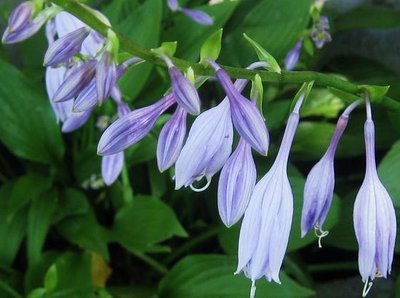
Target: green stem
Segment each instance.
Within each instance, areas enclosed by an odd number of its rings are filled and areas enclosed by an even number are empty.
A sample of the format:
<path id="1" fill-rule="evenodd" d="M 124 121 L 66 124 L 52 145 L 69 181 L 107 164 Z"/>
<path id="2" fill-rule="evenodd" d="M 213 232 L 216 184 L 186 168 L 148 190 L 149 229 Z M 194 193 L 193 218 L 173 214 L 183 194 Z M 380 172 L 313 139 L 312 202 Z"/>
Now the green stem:
<path id="1" fill-rule="evenodd" d="M 165 266 L 161 264 L 157 261 L 151 257 L 143 253 L 138 251 L 130 250 L 131 253 L 146 263 L 152 267 L 157 271 L 162 274 L 166 274 L 168 271 L 168 270 Z"/>
<path id="2" fill-rule="evenodd" d="M 278 83 L 301 83 L 314 81 L 315 85 L 327 86 L 341 90 L 345 92 L 359 96 L 363 94 L 364 88 L 340 78 L 336 75 L 332 74 L 326 74 L 310 71 L 284 71 L 280 74 L 261 70 L 250 70 L 227 66 L 221 66 L 227 71 L 230 76 L 234 78 L 253 79 L 257 73 L 261 77 L 262 81 Z M 107 36 L 107 30 L 111 28 L 105 24 L 96 17 L 91 11 L 76 0 L 51 0 L 51 2 L 58 5 L 81 20 L 89 26 L 104 36 Z M 116 34 L 120 42 L 120 48 L 134 56 L 141 58 L 150 63 L 158 65 L 165 66 L 164 61 L 156 56 L 157 55 L 149 50 L 142 47 L 118 33 Z M 203 65 L 176 58 L 172 58 L 173 63 L 178 67 L 182 69 L 192 68 L 198 76 L 214 76 L 214 71 L 209 67 L 204 67 Z M 400 110 L 400 103 L 386 96 L 378 102 L 389 109 L 396 110 Z"/>

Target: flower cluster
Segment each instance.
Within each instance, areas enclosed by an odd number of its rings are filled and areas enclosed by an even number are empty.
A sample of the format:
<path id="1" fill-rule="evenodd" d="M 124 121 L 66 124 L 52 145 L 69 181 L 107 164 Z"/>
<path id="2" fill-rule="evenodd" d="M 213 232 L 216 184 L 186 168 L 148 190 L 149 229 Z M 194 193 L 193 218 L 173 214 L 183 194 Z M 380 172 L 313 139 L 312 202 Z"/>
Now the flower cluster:
<path id="1" fill-rule="evenodd" d="M 263 156 L 267 155 L 269 144 L 269 133 L 262 113 L 255 102 L 242 95 L 248 80 L 240 79 L 233 83 L 227 72 L 211 58 L 205 59 L 227 96 L 217 105 L 201 113 L 201 102 L 195 82 L 204 82 L 205 78 L 195 78 L 191 70 L 185 75 L 165 52 L 154 52 L 165 62 L 172 86 L 163 97 L 151 105 L 131 111 L 123 99 L 117 83 L 129 65 L 142 61 L 134 57 L 122 63 L 118 61 L 118 39 L 115 33 L 109 28 L 107 36 L 102 36 L 75 17 L 55 6 L 39 7 L 35 1 L 21 3 L 12 13 L 2 42 L 16 42 L 32 35 L 46 22 L 46 34 L 49 46 L 44 58 L 47 90 L 50 102 L 58 121 L 62 123 L 62 132 L 73 131 L 84 124 L 96 106 L 111 97 L 117 105 L 118 119 L 105 128 L 99 141 L 97 151 L 102 157 L 101 171 L 104 183 L 110 185 L 116 180 L 122 170 L 124 162 L 124 150 L 144 138 L 151 130 L 160 116 L 174 106 L 174 112 L 162 128 L 157 145 L 157 162 L 160 173 L 175 166 L 175 189 L 189 187 L 196 191 L 203 191 L 210 185 L 212 177 L 221 170 L 218 185 L 218 209 L 222 221 L 228 228 L 243 218 L 240 231 L 237 273 L 243 272 L 252 281 L 251 298 L 255 295 L 255 282 L 262 277 L 280 283 L 279 273 L 288 244 L 293 214 L 293 195 L 287 173 L 287 168 L 291 146 L 300 120 L 300 109 L 313 83 L 305 84 L 297 95 L 293 110 L 289 116 L 281 144 L 274 163 L 264 177 L 257 182 L 257 174 L 251 148 Z M 366 284 L 364 295 L 369 291 L 368 282 L 378 276 L 386 277 L 390 271 L 393 255 L 396 231 L 396 222 L 393 205 L 389 195 L 377 176 L 374 151 L 374 125 L 372 121 L 370 101 L 366 97 L 367 117 L 365 125 L 366 162 L 366 176 L 355 201 L 354 212 L 354 224 L 359 247 L 359 266 L 362 279 Z M 301 227 L 302 237 L 314 228 L 320 241 L 327 233 L 322 228 L 332 201 L 334 188 L 334 159 L 336 148 L 348 122 L 349 114 L 363 101 L 356 101 L 347 107 L 339 118 L 336 129 L 326 152 L 309 174 L 305 183 Z M 201 23 L 206 24 L 209 20 L 199 12 L 179 7 L 178 2 L 169 0 L 168 4 L 172 10 L 182 11 Z M 315 27 L 315 39 L 319 44 L 327 41 L 328 21 L 321 17 Z M 293 68 L 297 61 L 303 41 L 299 41 L 286 60 L 286 68 Z M 266 62 L 257 62 L 250 65 L 248 70 L 266 66 Z M 187 117 L 196 117 L 187 135 Z M 109 26 L 108 20 L 98 12 L 92 11 L 97 17 Z M 235 130 L 240 138 L 232 154 Z M 194 186 L 204 177 L 207 183 L 201 188 Z"/>

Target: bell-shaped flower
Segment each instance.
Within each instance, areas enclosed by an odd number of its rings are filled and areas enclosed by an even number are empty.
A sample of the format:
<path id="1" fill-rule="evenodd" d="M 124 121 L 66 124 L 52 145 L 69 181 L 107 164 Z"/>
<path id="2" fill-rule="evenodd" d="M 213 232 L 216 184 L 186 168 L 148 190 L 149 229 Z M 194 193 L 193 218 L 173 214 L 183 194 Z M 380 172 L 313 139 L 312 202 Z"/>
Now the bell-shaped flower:
<path id="1" fill-rule="evenodd" d="M 96 83 L 96 79 L 92 79 L 92 81 L 79 93 L 78 97 L 74 100 L 73 109 L 74 112 L 82 112 L 93 109 L 97 104 L 98 103 L 97 98 Z"/>
<path id="2" fill-rule="evenodd" d="M 162 172 L 169 168 L 174 164 L 178 157 L 180 153 L 183 146 L 184 141 L 186 134 L 186 122 L 187 112 L 182 108 L 179 105 L 176 110 L 169 120 L 165 124 L 162 129 L 159 136 L 157 146 L 157 162 L 160 172 Z"/>
<path id="3" fill-rule="evenodd" d="M 90 60 L 76 67 L 67 73 L 63 82 L 57 90 L 54 95 L 52 99 L 55 102 L 60 102 L 72 99 L 79 95 L 82 90 L 87 87 L 94 77 L 95 69 L 97 62 L 96 60 Z"/>
<path id="4" fill-rule="evenodd" d="M 196 9 L 192 9 L 180 7 L 179 7 L 176 9 L 180 11 L 184 14 L 189 17 L 194 21 L 202 25 L 209 26 L 213 25 L 214 22 L 212 18 L 206 13 L 202 11 Z"/>
<path id="5" fill-rule="evenodd" d="M 100 104 L 110 95 L 112 88 L 116 85 L 117 81 L 117 68 L 112 56 L 111 52 L 106 51 L 101 57 L 100 61 L 96 64 L 96 83 L 97 99 Z"/>
<path id="6" fill-rule="evenodd" d="M 76 54 L 80 52 L 81 48 L 83 42 L 90 33 L 90 29 L 86 27 L 82 27 L 69 33 L 58 39 L 51 45 L 49 47 L 45 55 L 44 62 L 44 66 L 54 66 L 62 62 L 66 62 L 68 60 Z"/>
<path id="7" fill-rule="evenodd" d="M 166 63 L 168 67 L 169 75 L 171 79 L 172 89 L 176 100 L 179 105 L 186 110 L 189 114 L 198 115 L 200 112 L 200 101 L 199 96 L 195 87 L 172 62 L 168 57 L 164 55 L 163 58 Z"/>
<path id="8" fill-rule="evenodd" d="M 201 189 L 191 188 L 194 190 L 200 191 L 208 187 L 214 174 L 220 170 L 228 158 L 231 152 L 233 137 L 233 128 L 230 116 L 230 107 L 228 99 L 225 98 L 219 105 L 204 112 L 197 117 L 190 130 L 188 138 L 180 153 L 175 165 L 175 189 L 179 189 L 183 186 L 191 186 L 194 181 L 201 180 L 204 176 L 207 180 L 207 185 Z"/>
<path id="9" fill-rule="evenodd" d="M 19 30 L 28 24 L 33 14 L 34 6 L 33 2 L 31 1 L 27 1 L 23 2 L 14 9 L 11 13 L 8 19 L 8 25 L 7 29 L 10 34 Z"/>
<path id="10" fill-rule="evenodd" d="M 237 273 L 244 271 L 246 276 L 252 281 L 251 297 L 255 296 L 255 282 L 264 276 L 269 281 L 273 280 L 280 284 L 279 274 L 288 242 L 292 220 L 293 210 L 293 196 L 287 173 L 287 164 L 291 146 L 299 121 L 299 110 L 305 95 L 301 95 L 293 111 L 289 117 L 288 121 L 279 152 L 274 163 L 268 172 L 256 185 L 254 189 L 242 223 L 239 240 L 238 261 Z"/>
<path id="11" fill-rule="evenodd" d="M 210 65 L 215 69 L 216 75 L 230 102 L 232 119 L 234 126 L 241 136 L 257 151 L 261 154 L 266 155 L 268 151 L 269 141 L 269 136 L 267 128 L 262 115 L 261 114 L 255 103 L 242 96 L 238 90 L 237 90 L 226 72 L 217 64 L 213 61 L 209 60 Z"/>
<path id="12" fill-rule="evenodd" d="M 294 69 L 299 60 L 300 54 L 300 52 L 303 42 L 302 38 L 301 40 L 297 41 L 293 49 L 290 50 L 284 59 L 285 69 L 290 71 Z"/>
<path id="13" fill-rule="evenodd" d="M 161 114 L 175 103 L 174 94 L 169 94 L 157 102 L 149 106 L 135 110 L 123 116 L 111 124 L 104 132 L 100 139 L 97 150 L 99 155 L 111 155 L 119 152 L 139 141 L 148 134 Z"/>
<path id="14" fill-rule="evenodd" d="M 342 135 L 347 125 L 350 113 L 354 108 L 360 104 L 360 101 L 356 101 L 347 107 L 346 109 L 339 118 L 333 135 L 327 150 L 323 157 L 321 159 L 311 170 L 307 177 L 304 189 L 304 197 L 301 224 L 301 234 L 303 238 L 313 227 L 319 239 L 319 247 L 321 247 L 321 238 L 326 236 L 329 232 L 323 231 L 322 227 L 332 202 L 335 181 L 334 168 L 334 158 L 337 146 Z"/>
<path id="15" fill-rule="evenodd" d="M 251 152 L 251 147 L 245 140 L 241 138 L 236 149 L 227 161 L 222 169 L 219 179 L 218 188 L 218 208 L 220 216 L 224 224 L 228 227 L 233 225 L 240 220 L 246 209 L 256 182 L 256 167 Z"/>
<path id="16" fill-rule="evenodd" d="M 363 295 L 365 297 L 371 287 L 372 282 L 368 283 L 368 279 L 372 280 L 376 277 L 386 277 L 390 274 L 394 251 L 397 225 L 395 212 L 392 201 L 389 194 L 380 180 L 377 173 L 375 157 L 375 130 L 369 101 L 367 98 L 367 119 L 364 125 L 364 130 L 366 153 L 366 172 L 364 180 L 360 189 L 356 197 L 353 216 L 355 232 L 359 247 L 358 261 L 360 273 L 365 284 Z"/>

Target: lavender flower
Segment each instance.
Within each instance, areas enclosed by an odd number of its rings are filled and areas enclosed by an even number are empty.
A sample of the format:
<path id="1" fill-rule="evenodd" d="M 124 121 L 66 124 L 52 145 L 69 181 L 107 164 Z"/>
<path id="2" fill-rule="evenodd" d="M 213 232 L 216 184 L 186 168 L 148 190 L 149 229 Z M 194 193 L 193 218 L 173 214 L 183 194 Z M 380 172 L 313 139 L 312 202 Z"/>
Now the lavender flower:
<path id="1" fill-rule="evenodd" d="M 172 89 L 175 96 L 176 100 L 180 106 L 186 110 L 189 114 L 198 115 L 200 112 L 200 100 L 197 91 L 195 87 L 182 73 L 178 68 L 174 66 L 172 62 L 168 57 L 164 55 L 163 58 L 167 64 L 172 85 Z"/>
<path id="2" fill-rule="evenodd" d="M 98 146 L 98 154 L 103 155 L 109 155 L 117 153 L 125 149 L 131 145 L 139 141 L 151 130 L 159 116 L 175 102 L 173 94 L 169 94 L 157 102 L 149 106 L 135 110 L 120 118 L 109 126 L 105 131 L 101 137 Z"/>
<path id="3" fill-rule="evenodd" d="M 81 46 L 83 42 L 89 34 L 90 30 L 86 27 L 82 27 L 69 33 L 55 41 L 48 49 L 45 55 L 44 62 L 44 66 L 54 66 L 62 62 L 65 62 L 76 54 L 81 50 Z"/>
<path id="4" fill-rule="evenodd" d="M 280 284 L 279 273 L 287 246 L 292 219 L 293 209 L 293 195 L 287 175 L 287 164 L 291 146 L 299 121 L 299 110 L 305 95 L 301 94 L 289 118 L 283 138 L 282 143 L 275 161 L 268 173 L 256 184 L 243 220 L 240 232 L 238 257 L 239 259 L 236 275 L 242 271 L 252 280 L 251 298 L 255 296 L 255 281 L 264 276 L 269 281 L 273 280 Z"/>
<path id="5" fill-rule="evenodd" d="M 268 151 L 269 141 L 269 135 L 263 117 L 255 104 L 241 95 L 232 83 L 227 73 L 213 61 L 209 60 L 210 65 L 215 69 L 217 77 L 226 93 L 230 102 L 232 119 L 235 127 L 239 133 L 255 150 L 264 155 L 266 155 Z"/>
<path id="6" fill-rule="evenodd" d="M 328 18 L 326 16 L 322 16 L 316 21 L 315 22 L 313 28 L 311 32 L 311 37 L 313 40 L 316 47 L 321 49 L 326 42 L 330 42 L 332 40 L 331 36 L 328 31 L 330 29 L 329 22 Z"/>
<path id="7" fill-rule="evenodd" d="M 28 24 L 33 14 L 34 6 L 32 2 L 30 1 L 25 1 L 27 2 L 23 2 L 14 9 L 11 13 L 8 19 L 8 32 L 11 33 L 15 32 L 19 30 Z"/>
<path id="8" fill-rule="evenodd" d="M 218 187 L 218 208 L 220 216 L 224 224 L 229 227 L 236 223 L 241 218 L 245 211 L 249 202 L 256 180 L 256 168 L 251 153 L 251 147 L 245 140 L 241 138 L 236 149 L 224 165 L 220 175 Z"/>
<path id="9" fill-rule="evenodd" d="M 201 180 L 204 176 L 207 180 L 207 185 L 201 189 L 196 189 L 192 187 L 193 190 L 200 191 L 206 189 L 210 183 L 213 175 L 222 168 L 223 165 L 230 155 L 233 138 L 233 129 L 230 114 L 229 102 L 226 98 L 219 105 L 204 112 L 197 117 L 190 130 L 188 138 L 176 162 L 175 169 L 175 189 L 179 189 L 183 186 L 191 186 L 194 181 Z"/>
<path id="10" fill-rule="evenodd" d="M 349 116 L 353 109 L 359 105 L 361 101 L 356 101 L 346 108 L 346 109 L 339 118 L 336 128 L 328 148 L 326 152 L 319 162 L 312 168 L 306 180 L 304 191 L 304 199 L 302 212 L 301 229 L 301 234 L 303 238 L 314 226 L 316 235 L 319 239 L 319 247 L 321 247 L 321 238 L 326 236 L 328 232 L 322 230 L 322 226 L 325 220 L 332 201 L 335 181 L 334 170 L 334 156 L 339 141 L 348 123 Z"/>
<path id="11" fill-rule="evenodd" d="M 206 13 L 202 11 L 195 9 L 191 9 L 180 7 L 178 7 L 177 10 L 182 12 L 184 14 L 191 18 L 194 21 L 202 25 L 209 26 L 213 25 L 214 22 L 212 18 Z"/>
<path id="12" fill-rule="evenodd" d="M 117 81 L 117 69 L 116 65 L 113 60 L 112 54 L 107 51 L 102 56 L 100 60 L 96 66 L 96 83 L 97 99 L 100 104 L 110 95 L 112 88 L 116 85 Z"/>
<path id="13" fill-rule="evenodd" d="M 69 72 L 66 76 L 63 82 L 55 93 L 52 99 L 55 102 L 60 102 L 64 101 L 69 100 L 79 95 L 79 94 L 91 81 L 93 79 L 97 62 L 96 60 L 90 60 L 85 62 L 81 65 L 76 67 Z"/>
<path id="14" fill-rule="evenodd" d="M 178 8 L 178 1 L 176 0 L 167 0 L 168 7 L 173 11 L 176 11 Z"/>
<path id="15" fill-rule="evenodd" d="M 160 133 L 157 145 L 157 162 L 160 172 L 162 172 L 169 168 L 174 164 L 178 157 L 181 151 L 184 141 L 186 133 L 186 118 L 187 114 L 185 110 L 179 106 L 178 106 L 175 112 L 166 124 L 165 124 Z"/>
<path id="16" fill-rule="evenodd" d="M 98 100 L 96 88 L 96 79 L 92 79 L 92 80 L 79 94 L 75 101 L 74 99 L 73 110 L 75 112 L 82 112 L 93 109 L 96 105 L 98 102 Z"/>
<path id="17" fill-rule="evenodd" d="M 286 56 L 284 62 L 286 70 L 293 70 L 298 62 L 299 60 L 301 47 L 302 47 L 303 40 L 302 39 L 298 41 L 297 41 L 293 49 L 290 50 Z"/>
<path id="18" fill-rule="evenodd" d="M 367 119 L 364 126 L 364 130 L 366 153 L 366 172 L 364 180 L 355 201 L 353 217 L 356 236 L 359 246 L 359 253 L 358 257 L 359 269 L 362 279 L 365 283 L 363 296 L 364 298 L 373 284 L 367 280 L 374 280 L 375 277 L 382 277 L 386 278 L 388 273 L 390 274 L 394 251 L 396 232 L 396 219 L 395 212 L 391 198 L 378 176 L 375 159 L 375 129 L 372 117 L 370 102 L 367 97 L 366 101 L 367 107 Z"/>

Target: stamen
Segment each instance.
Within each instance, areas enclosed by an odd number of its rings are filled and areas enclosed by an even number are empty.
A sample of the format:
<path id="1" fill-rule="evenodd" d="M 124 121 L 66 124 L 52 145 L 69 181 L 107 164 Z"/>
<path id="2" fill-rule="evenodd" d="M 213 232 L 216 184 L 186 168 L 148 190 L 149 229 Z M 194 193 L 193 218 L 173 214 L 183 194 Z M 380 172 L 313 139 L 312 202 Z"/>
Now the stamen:
<path id="1" fill-rule="evenodd" d="M 253 280 L 252 283 L 250 293 L 250 298 L 254 298 L 255 296 L 256 289 L 255 280 Z"/>
<path id="2" fill-rule="evenodd" d="M 322 244 L 321 242 L 322 238 L 326 237 L 329 233 L 328 231 L 323 231 L 320 226 L 315 226 L 314 229 L 316 237 L 318 237 L 318 247 L 321 248 L 322 248 Z"/>
<path id="3" fill-rule="evenodd" d="M 190 183 L 190 187 L 193 191 L 197 192 L 201 192 L 205 190 L 210 186 L 211 182 L 211 178 L 207 178 L 209 177 L 205 178 L 207 179 L 207 181 L 206 185 L 200 188 L 197 188 L 193 186 L 193 182 L 191 185 Z M 196 181 L 198 181 L 202 178 L 201 176 L 201 178 Z"/>
<path id="4" fill-rule="evenodd" d="M 367 280 L 365 282 L 363 290 L 362 297 L 366 297 L 370 290 L 371 290 L 373 283 L 372 281 L 368 282 L 368 277 Z"/>

